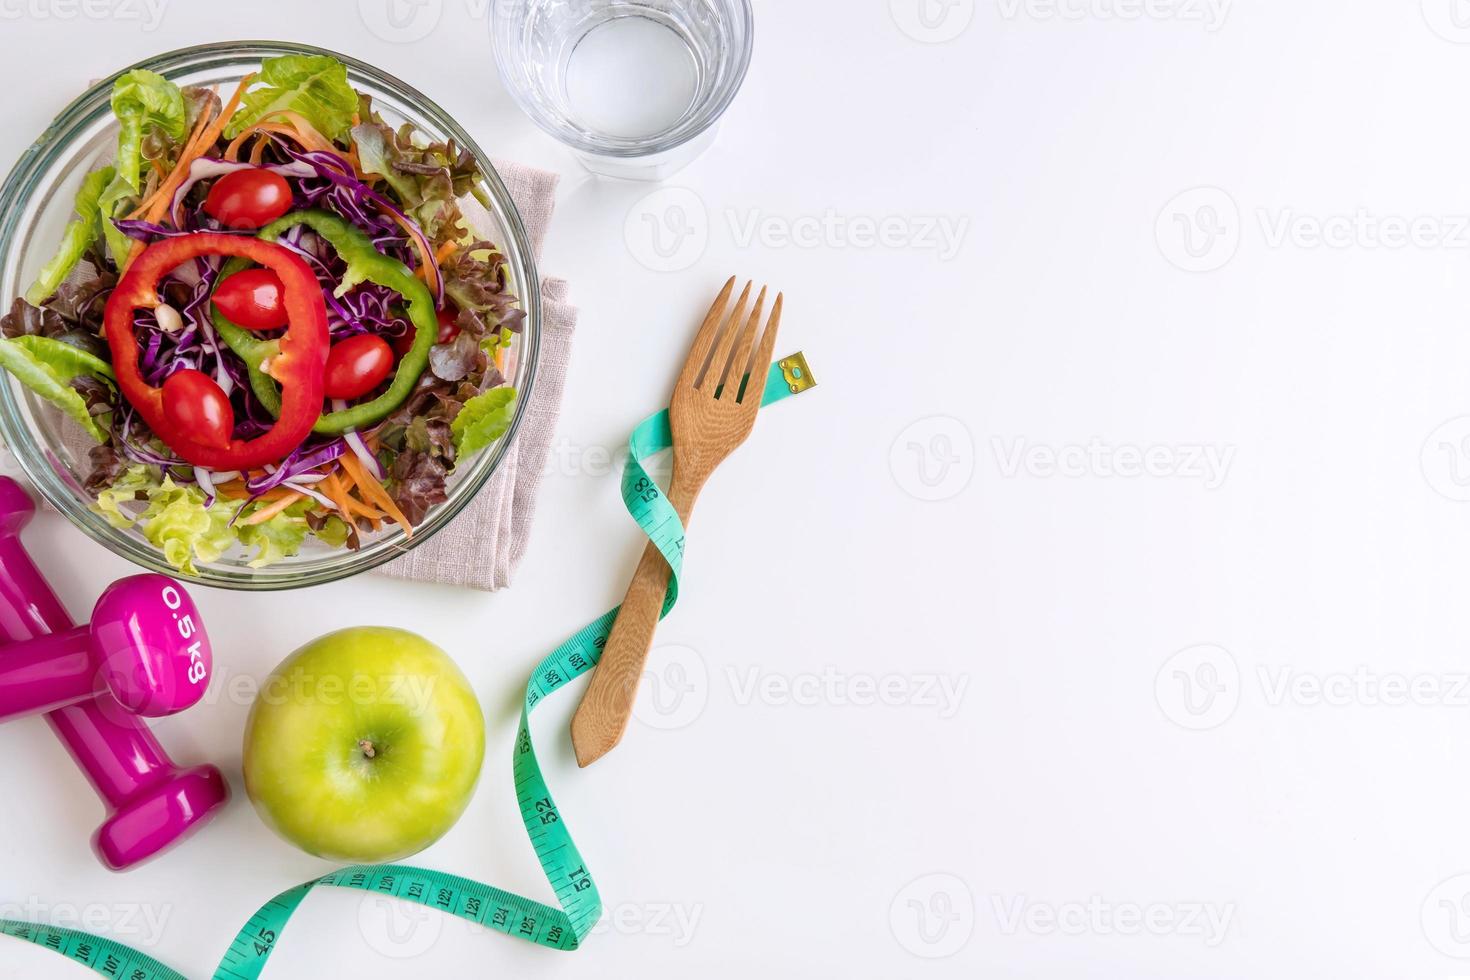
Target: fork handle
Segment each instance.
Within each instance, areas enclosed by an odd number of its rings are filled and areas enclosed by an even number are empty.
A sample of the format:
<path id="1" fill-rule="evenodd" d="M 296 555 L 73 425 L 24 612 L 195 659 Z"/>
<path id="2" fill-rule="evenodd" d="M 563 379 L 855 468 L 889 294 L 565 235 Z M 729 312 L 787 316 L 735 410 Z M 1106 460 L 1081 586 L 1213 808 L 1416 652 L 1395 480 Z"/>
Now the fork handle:
<path id="1" fill-rule="evenodd" d="M 616 747 L 625 733 L 662 607 L 671 573 L 669 564 L 651 541 L 645 548 L 586 691 L 571 723 L 572 744 L 579 766 L 586 767 Z M 680 480 L 677 458 L 668 498 L 686 527 L 698 487 L 690 487 Z"/>

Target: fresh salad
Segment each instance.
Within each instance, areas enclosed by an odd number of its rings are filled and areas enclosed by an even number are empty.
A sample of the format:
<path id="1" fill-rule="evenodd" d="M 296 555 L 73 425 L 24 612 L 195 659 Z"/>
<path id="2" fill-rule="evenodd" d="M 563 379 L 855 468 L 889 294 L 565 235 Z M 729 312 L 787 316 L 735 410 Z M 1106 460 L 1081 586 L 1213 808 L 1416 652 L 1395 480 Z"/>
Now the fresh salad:
<path id="1" fill-rule="evenodd" d="M 474 209 L 490 209 L 474 156 L 452 142 L 434 142 L 408 124 L 394 131 L 350 85 L 345 66 L 328 56 L 292 55 L 268 59 L 230 93 L 176 85 L 156 73 L 134 69 L 116 80 L 110 102 L 119 127 L 115 160 L 85 177 L 59 248 L 0 321 L 0 367 L 65 413 L 94 439 L 86 485 L 97 512 L 118 528 L 136 527 L 174 567 L 188 574 L 242 544 L 257 568 L 298 552 L 309 536 L 332 547 L 359 548 L 362 536 L 396 524 L 408 535 L 431 507 L 446 500 L 446 479 L 456 465 L 504 436 L 514 411 L 512 342 L 523 323 L 504 254 L 474 234 Z"/>

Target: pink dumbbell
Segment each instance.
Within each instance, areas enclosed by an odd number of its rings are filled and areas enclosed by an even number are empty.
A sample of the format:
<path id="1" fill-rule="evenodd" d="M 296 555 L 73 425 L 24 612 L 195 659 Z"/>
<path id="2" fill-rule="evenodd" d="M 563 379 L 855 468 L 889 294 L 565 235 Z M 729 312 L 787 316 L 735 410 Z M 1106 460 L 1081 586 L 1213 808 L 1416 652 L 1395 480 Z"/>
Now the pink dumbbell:
<path id="1" fill-rule="evenodd" d="M 0 720 L 49 711 L 108 694 L 128 712 L 154 717 L 170 715 L 197 703 L 207 687 L 212 658 L 195 606 L 178 583 L 162 575 L 149 574 L 122 579 L 110 586 L 97 602 L 89 625 L 10 644 L 0 657 Z"/>
<path id="2" fill-rule="evenodd" d="M 163 576 L 139 575 L 113 584 L 98 602 L 91 627 L 76 627 L 20 543 L 19 532 L 34 514 L 34 503 L 16 481 L 0 476 L 0 636 L 12 643 L 0 648 L 0 718 L 41 711 L 112 812 L 93 835 L 92 848 L 107 867 L 122 871 L 162 852 L 205 824 L 228 799 L 228 786 L 219 770 L 210 764 L 179 770 L 135 713 L 164 716 L 197 702 L 209 680 L 210 654 L 192 603 L 179 586 Z"/>

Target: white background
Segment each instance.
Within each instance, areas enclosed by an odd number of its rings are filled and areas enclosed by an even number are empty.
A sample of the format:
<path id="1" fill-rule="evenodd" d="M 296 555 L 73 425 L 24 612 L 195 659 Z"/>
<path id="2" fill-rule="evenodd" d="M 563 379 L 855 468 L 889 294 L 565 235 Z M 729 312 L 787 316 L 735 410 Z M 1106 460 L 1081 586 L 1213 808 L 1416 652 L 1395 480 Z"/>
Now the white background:
<path id="1" fill-rule="evenodd" d="M 1445 0 L 1379 3 L 1159 0 L 936 0 L 921 19 L 916 0 L 759 2 L 754 65 L 713 149 L 651 199 L 652 186 L 595 181 L 514 110 L 493 73 L 482 0 L 432 0 L 405 40 L 382 31 L 382 0 L 353 4 L 167 2 L 156 24 L 141 0 L 0 0 L 0 159 L 8 164 L 85 83 L 162 49 L 230 37 L 273 36 L 319 43 L 377 63 L 440 101 L 490 152 L 564 174 L 543 270 L 569 278 L 582 314 L 561 431 L 529 555 L 512 590 L 493 596 L 367 577 L 301 593 L 199 596 L 226 677 L 259 678 L 302 641 L 344 624 L 385 623 L 418 630 L 447 648 L 475 681 L 490 725 L 481 789 L 458 827 L 415 861 L 549 899 L 514 809 L 508 764 L 519 690 L 542 653 L 618 599 L 641 546 L 604 459 L 666 394 L 698 315 L 733 271 L 786 290 L 783 350 L 805 349 L 822 387 L 772 410 L 699 501 L 681 606 L 659 631 L 654 676 L 693 690 L 667 715 L 646 700 L 624 746 L 586 772 L 574 767 L 565 733 L 579 688 L 549 702 L 534 724 L 549 779 L 613 915 L 582 952 L 558 955 L 435 916 L 327 888 L 311 896 L 282 938 L 267 976 L 746 977 L 1447 977 L 1470 973 L 1469 787 L 1466 597 L 1470 592 L 1470 400 L 1470 13 Z M 240 736 L 248 705 L 224 697 L 156 726 L 176 760 L 220 763 L 238 792 L 227 812 L 189 844 L 130 875 L 103 872 L 85 847 L 102 809 L 40 720 L 0 725 L 0 900 L 61 919 L 78 910 L 190 976 L 208 976 L 236 929 L 266 897 L 328 869 L 270 835 L 239 791 Z M 47 513 L 26 540 L 77 614 L 126 566 Z M 5 940 L 0 976 L 82 976 L 51 953 Z M 644 222 L 682 210 L 697 234 L 664 272 Z M 781 235 L 830 214 L 828 241 L 800 245 Z M 964 232 L 950 253 L 924 231 L 934 223 Z M 859 703 L 879 683 L 902 704 Z M 887 219 L 888 241 L 871 243 L 863 225 Z"/>

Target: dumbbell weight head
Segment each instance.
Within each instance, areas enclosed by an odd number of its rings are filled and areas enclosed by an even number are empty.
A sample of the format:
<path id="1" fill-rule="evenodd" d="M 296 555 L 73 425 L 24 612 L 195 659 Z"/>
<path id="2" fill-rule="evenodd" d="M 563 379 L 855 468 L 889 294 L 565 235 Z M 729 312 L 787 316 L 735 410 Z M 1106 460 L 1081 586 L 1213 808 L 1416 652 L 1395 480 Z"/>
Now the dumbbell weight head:
<path id="1" fill-rule="evenodd" d="M 123 578 L 106 589 L 95 606 L 89 628 L 90 642 L 100 679 L 125 710 L 150 717 L 161 717 L 181 711 L 199 701 L 207 687 L 212 669 L 212 654 L 197 608 L 184 589 L 170 578 L 152 573 Z"/>

